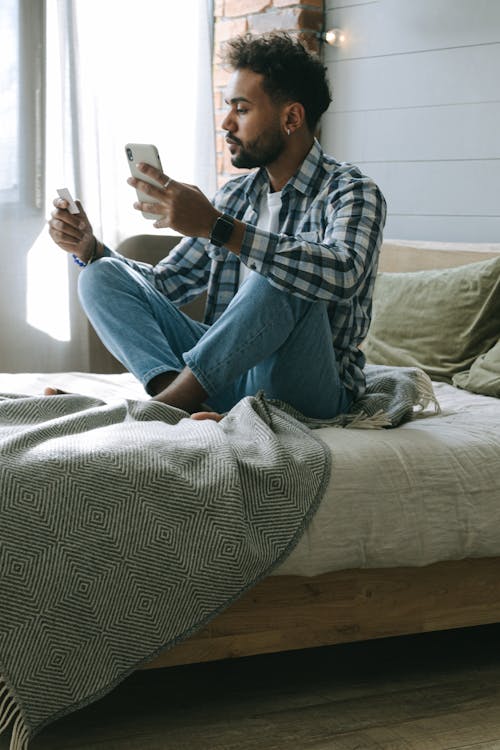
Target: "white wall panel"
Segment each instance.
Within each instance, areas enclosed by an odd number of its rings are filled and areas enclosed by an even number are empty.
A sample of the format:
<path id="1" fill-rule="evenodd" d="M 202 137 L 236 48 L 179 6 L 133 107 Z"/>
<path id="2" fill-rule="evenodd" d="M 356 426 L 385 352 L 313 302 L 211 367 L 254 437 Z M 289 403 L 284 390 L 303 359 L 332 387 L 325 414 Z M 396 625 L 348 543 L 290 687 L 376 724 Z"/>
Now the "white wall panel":
<path id="1" fill-rule="evenodd" d="M 362 171 L 373 178 L 381 188 L 393 213 L 409 215 L 435 215 L 438 211 L 447 216 L 460 216 L 497 217 L 499 212 L 500 190 L 500 165 L 497 159 L 483 161 L 431 162 L 356 162 Z"/>
<path id="2" fill-rule="evenodd" d="M 486 242 L 497 241 L 500 236 L 500 217 L 476 217 L 470 216 L 458 217 L 454 216 L 450 217 L 445 215 L 439 216 L 389 214 L 384 234 L 387 239 L 425 240 L 449 242 Z"/>
<path id="3" fill-rule="evenodd" d="M 410 52 L 485 44 L 498 43 L 499 0 L 381 0 L 353 5 L 346 3 L 336 3 L 326 0 L 327 26 L 342 28 L 347 34 L 348 44 L 341 48 L 325 48 L 325 61 L 404 54 Z"/>
<path id="4" fill-rule="evenodd" d="M 499 242 L 500 236 L 500 0 L 327 0 L 326 27 L 339 27 L 347 32 L 348 42 L 343 48 L 325 47 L 324 56 L 334 88 L 334 101 L 322 122 L 322 142 L 326 151 L 342 161 L 352 161 L 377 180 L 388 200 L 388 219 L 385 236 L 414 239 Z"/>
<path id="5" fill-rule="evenodd" d="M 424 54 L 414 53 L 395 58 L 391 56 L 347 61 L 333 61 L 328 65 L 329 75 L 333 90 L 333 100 L 330 111 L 378 109 L 426 106 L 442 106 L 446 104 L 473 103 L 498 100 L 500 69 L 500 43 L 496 45 L 450 49 L 429 52 Z"/>
<path id="6" fill-rule="evenodd" d="M 336 151 L 334 155 L 348 161 L 378 161 L 476 159 L 500 158 L 500 102 L 495 103 L 428 108 L 381 110 L 371 110 L 363 112 L 345 112 L 326 114 L 323 123 L 327 133 L 332 133 Z"/>

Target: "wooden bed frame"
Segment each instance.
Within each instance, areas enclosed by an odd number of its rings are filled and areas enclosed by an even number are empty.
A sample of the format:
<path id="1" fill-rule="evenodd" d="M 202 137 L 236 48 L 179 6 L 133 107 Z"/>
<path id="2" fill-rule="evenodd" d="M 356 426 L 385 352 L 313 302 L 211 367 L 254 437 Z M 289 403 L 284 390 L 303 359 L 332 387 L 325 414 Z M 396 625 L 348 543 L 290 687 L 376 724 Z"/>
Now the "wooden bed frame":
<path id="1" fill-rule="evenodd" d="M 344 570 L 314 577 L 271 576 L 259 583 L 194 636 L 163 654 L 145 668 L 153 668 L 291 650 L 378 638 L 500 622 L 500 557 L 441 562 L 421 568 L 399 568 Z M 379 267 L 381 271 L 399 272 L 456 266 L 500 255 L 500 244 L 482 244 L 419 242 L 389 240 L 384 243 Z M 121 250 L 131 257 L 155 262 L 165 253 L 161 238 L 149 236 L 129 239 Z"/>
<path id="2" fill-rule="evenodd" d="M 281 576 L 271 576 L 261 582 L 203 629 L 189 639 L 163 654 L 146 668 L 153 668 L 299 649 L 378 638 L 500 622 L 500 557 L 443 562 L 420 568 L 403 568 L 346 570 L 309 578 Z"/>

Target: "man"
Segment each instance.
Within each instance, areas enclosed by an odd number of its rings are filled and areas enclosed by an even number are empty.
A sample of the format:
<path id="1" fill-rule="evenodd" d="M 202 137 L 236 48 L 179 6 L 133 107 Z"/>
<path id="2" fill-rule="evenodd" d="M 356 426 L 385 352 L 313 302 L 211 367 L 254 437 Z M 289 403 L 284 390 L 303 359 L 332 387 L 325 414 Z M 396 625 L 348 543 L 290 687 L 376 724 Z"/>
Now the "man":
<path id="1" fill-rule="evenodd" d="M 226 61 L 233 70 L 226 92 L 227 115 L 222 123 L 233 166 L 259 169 L 228 181 L 217 193 L 212 203 L 195 187 L 179 183 L 150 166 L 141 165 L 140 170 L 163 186 L 157 187 L 132 177 L 127 181 L 159 203 L 135 202 L 134 208 L 159 215 L 155 227 L 170 227 L 186 236 L 166 259 L 153 268 L 124 258 L 98 243 L 86 215 L 71 216 L 64 201 L 56 200 L 49 231 L 55 242 L 85 265 L 78 284 L 82 306 L 107 348 L 140 380 L 152 398 L 194 413 L 206 405 L 216 413 L 227 411 L 244 396 L 263 391 L 267 397 L 284 400 L 309 417 L 330 418 L 347 410 L 364 389 L 364 357 L 358 348 L 370 323 L 371 301 L 385 216 L 385 201 L 376 185 L 351 165 L 341 164 L 324 155 L 313 133 L 331 98 L 323 64 L 287 34 L 273 33 L 259 37 L 241 36 L 226 44 Z M 192 321 L 177 308 L 208 288 L 204 323 Z"/>

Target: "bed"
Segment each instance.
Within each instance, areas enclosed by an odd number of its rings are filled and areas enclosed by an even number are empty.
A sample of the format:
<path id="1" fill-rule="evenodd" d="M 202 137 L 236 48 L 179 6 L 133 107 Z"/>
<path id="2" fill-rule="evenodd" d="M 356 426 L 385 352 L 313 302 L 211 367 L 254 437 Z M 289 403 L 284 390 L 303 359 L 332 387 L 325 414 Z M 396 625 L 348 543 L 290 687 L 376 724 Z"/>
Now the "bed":
<path id="1" fill-rule="evenodd" d="M 500 245 L 474 245 L 385 241 L 375 291 L 372 323 L 366 342 L 368 395 L 371 381 L 418 384 L 409 406 L 412 418 L 385 430 L 390 409 L 384 408 L 338 425 L 307 427 L 285 408 L 259 396 L 242 399 L 221 422 L 194 422 L 183 412 L 149 400 L 133 377 L 120 371 L 94 341 L 95 371 L 111 373 L 5 373 L 0 376 L 1 509 L 0 560 L 0 732 L 11 731 L 11 750 L 26 750 L 31 739 L 50 722 L 103 696 L 133 671 L 498 622 L 500 610 Z M 141 260 L 155 261 L 161 253 L 156 236 L 132 238 L 121 250 Z M 47 384 L 69 394 L 40 397 Z"/>
<path id="2" fill-rule="evenodd" d="M 496 622 L 500 619 L 500 399 L 434 380 L 434 391 L 441 407 L 440 415 L 429 409 L 394 430 L 362 430 L 327 427 L 318 431 L 333 456 L 332 479 L 319 509 L 294 550 L 279 567 L 199 631 L 145 666 L 151 668 L 221 659 Z M 440 268 L 446 269 L 500 258 L 500 245 L 387 241 L 383 248 L 380 271 L 390 274 Z M 92 396 L 146 398 L 139 384 L 127 373 L 100 375 L 77 373 L 4 375 L 0 376 L 0 392 L 40 393 L 46 384 Z M 147 256 L 154 260 L 158 240 L 137 238 L 123 249 L 137 258 L 136 247 L 147 248 Z M 498 317 L 494 324 L 498 340 L 500 324 Z"/>

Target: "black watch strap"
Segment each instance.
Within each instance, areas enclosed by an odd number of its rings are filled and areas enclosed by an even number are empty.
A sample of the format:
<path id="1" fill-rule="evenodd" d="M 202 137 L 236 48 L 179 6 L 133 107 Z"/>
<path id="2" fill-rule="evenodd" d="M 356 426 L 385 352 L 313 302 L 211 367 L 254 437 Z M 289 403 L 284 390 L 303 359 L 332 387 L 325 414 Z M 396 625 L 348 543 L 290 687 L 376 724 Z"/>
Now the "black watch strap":
<path id="1" fill-rule="evenodd" d="M 216 246 L 223 246 L 230 238 L 234 228 L 234 219 L 230 216 L 226 214 L 223 214 L 217 218 L 211 231 L 210 238 L 209 237 L 211 243 Z"/>

